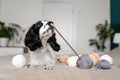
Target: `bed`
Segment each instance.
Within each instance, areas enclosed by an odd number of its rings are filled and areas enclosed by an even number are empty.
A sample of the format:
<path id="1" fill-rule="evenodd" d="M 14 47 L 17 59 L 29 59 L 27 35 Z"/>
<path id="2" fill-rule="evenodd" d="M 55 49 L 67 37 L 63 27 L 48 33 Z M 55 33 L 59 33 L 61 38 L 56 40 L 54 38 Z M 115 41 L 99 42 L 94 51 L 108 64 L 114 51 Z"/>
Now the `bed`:
<path id="1" fill-rule="evenodd" d="M 0 80 L 120 80 L 120 47 L 117 48 L 113 50 L 109 53 L 112 58 L 113 58 L 114 62 L 114 64 L 113 64 L 111 69 L 107 70 L 97 69 L 96 71 L 96 68 L 88 69 L 82 69 L 75 67 L 71 67 L 65 64 L 59 63 L 58 61 L 53 70 L 43 70 L 43 69 L 38 67 L 36 68 L 17 68 L 13 66 L 12 65 L 11 63 L 12 57 L 15 55 L 0 56 Z M 28 54 L 24 54 L 26 58 L 28 58 Z"/>

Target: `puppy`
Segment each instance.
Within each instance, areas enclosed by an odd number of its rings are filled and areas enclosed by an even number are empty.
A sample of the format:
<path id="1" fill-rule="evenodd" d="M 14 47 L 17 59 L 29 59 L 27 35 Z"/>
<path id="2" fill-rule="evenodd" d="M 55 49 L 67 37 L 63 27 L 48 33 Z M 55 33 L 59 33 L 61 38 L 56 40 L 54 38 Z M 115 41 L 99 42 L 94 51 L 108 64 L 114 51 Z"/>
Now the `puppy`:
<path id="1" fill-rule="evenodd" d="M 54 25 L 52 21 L 49 21 L 45 20 L 43 21 L 39 21 L 32 25 L 32 26 L 28 31 L 26 34 L 24 42 L 26 47 L 28 47 L 31 52 L 30 53 L 30 61 L 28 65 L 26 66 L 28 67 L 35 66 L 33 67 L 37 66 L 41 66 L 45 68 L 43 69 L 51 69 L 53 68 L 55 64 L 57 59 L 55 53 L 56 51 L 57 53 L 60 49 L 60 45 L 57 43 L 56 36 L 54 29 Z"/>

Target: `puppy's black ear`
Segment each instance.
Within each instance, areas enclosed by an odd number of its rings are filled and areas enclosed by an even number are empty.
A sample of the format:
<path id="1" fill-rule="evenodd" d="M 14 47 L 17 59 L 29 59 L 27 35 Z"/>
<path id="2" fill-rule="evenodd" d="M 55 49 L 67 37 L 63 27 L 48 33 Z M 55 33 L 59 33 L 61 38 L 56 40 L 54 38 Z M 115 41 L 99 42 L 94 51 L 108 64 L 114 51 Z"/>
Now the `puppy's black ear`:
<path id="1" fill-rule="evenodd" d="M 47 42 L 48 42 L 53 49 L 53 50 L 58 51 L 60 50 L 60 46 L 57 42 L 56 39 L 55 35 L 56 37 L 55 32 L 52 36 L 52 37 L 49 38 Z"/>
<path id="2" fill-rule="evenodd" d="M 40 34 L 39 33 L 39 29 L 42 27 L 43 23 L 42 25 L 41 21 L 38 22 L 34 24 L 33 25 L 28 31 L 26 34 L 24 42 L 25 46 L 26 46 L 32 51 L 34 51 L 38 48 L 42 47 L 42 45 L 41 40 L 39 36 Z"/>

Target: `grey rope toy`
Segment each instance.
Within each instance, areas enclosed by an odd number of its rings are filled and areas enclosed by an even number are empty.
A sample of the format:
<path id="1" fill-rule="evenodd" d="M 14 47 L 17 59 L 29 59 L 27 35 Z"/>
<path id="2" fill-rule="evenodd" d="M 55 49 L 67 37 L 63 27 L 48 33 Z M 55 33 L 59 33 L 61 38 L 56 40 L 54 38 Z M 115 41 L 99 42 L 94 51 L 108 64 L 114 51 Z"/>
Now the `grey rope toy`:
<path id="1" fill-rule="evenodd" d="M 54 27 L 54 28 L 57 32 L 63 39 L 72 50 L 76 55 L 80 58 L 79 54 L 76 52 L 68 42 L 57 29 Z"/>

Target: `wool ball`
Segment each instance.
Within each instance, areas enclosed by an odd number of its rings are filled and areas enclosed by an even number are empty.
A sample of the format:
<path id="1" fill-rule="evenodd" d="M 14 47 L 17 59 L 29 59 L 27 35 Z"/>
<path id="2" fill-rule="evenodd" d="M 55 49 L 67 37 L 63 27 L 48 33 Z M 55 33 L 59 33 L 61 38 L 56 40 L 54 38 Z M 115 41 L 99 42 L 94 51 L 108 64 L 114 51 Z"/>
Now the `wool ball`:
<path id="1" fill-rule="evenodd" d="M 67 61 L 68 57 L 69 59 L 69 55 L 65 54 L 63 54 L 59 56 L 59 60 L 61 63 L 65 63 L 66 65 Z"/>
<path id="2" fill-rule="evenodd" d="M 78 67 L 82 69 L 90 69 L 92 67 L 93 63 L 92 59 L 88 56 L 90 55 L 82 55 L 77 61 L 77 67 Z"/>
<path id="3" fill-rule="evenodd" d="M 113 64 L 113 60 L 109 55 L 105 54 L 106 55 L 102 55 L 99 60 L 108 60 L 106 61 L 110 62 L 110 64 Z"/>
<path id="4" fill-rule="evenodd" d="M 97 62 L 98 64 L 99 59 L 99 55 L 96 53 L 92 53 L 88 55 L 90 56 L 89 57 L 92 59 L 93 63 L 93 66 L 96 66 Z"/>
<path id="5" fill-rule="evenodd" d="M 69 66 L 74 67 L 77 65 L 76 63 L 79 57 L 77 56 L 72 56 L 68 58 L 67 63 Z"/>
<path id="6" fill-rule="evenodd" d="M 110 69 L 111 67 L 111 63 L 109 61 L 105 60 L 100 60 L 97 65 L 97 68 L 102 69 Z"/>
<path id="7" fill-rule="evenodd" d="M 17 55 L 12 58 L 12 65 L 16 67 L 23 67 L 26 63 L 26 58 L 21 54 Z"/>

